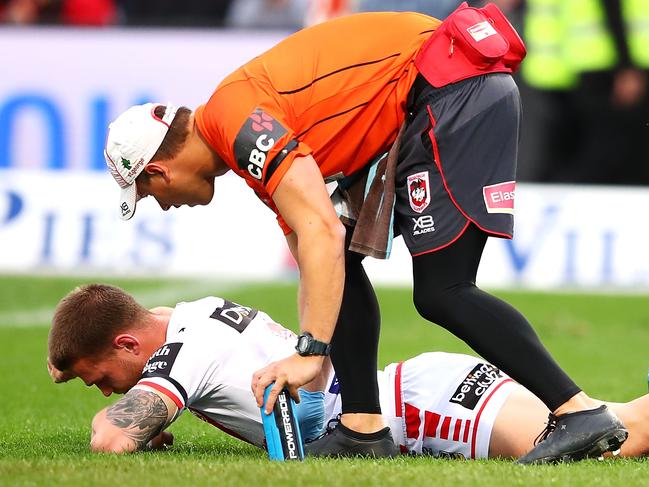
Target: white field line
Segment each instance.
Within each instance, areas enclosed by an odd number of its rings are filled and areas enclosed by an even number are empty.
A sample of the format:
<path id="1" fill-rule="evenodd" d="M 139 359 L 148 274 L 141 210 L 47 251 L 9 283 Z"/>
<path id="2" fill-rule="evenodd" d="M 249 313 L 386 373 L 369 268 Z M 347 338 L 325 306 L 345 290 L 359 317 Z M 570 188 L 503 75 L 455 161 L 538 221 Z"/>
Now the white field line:
<path id="1" fill-rule="evenodd" d="M 227 285 L 214 281 L 203 281 L 199 282 L 185 282 L 181 284 L 169 284 L 158 288 L 139 291 L 132 294 L 144 307 L 165 306 L 172 306 L 181 301 L 188 301 L 208 296 L 218 296 L 222 293 L 233 289 L 234 285 Z M 43 307 L 4 312 L 0 312 L 0 327 L 24 327 L 49 326 L 54 312 L 54 307 Z"/>

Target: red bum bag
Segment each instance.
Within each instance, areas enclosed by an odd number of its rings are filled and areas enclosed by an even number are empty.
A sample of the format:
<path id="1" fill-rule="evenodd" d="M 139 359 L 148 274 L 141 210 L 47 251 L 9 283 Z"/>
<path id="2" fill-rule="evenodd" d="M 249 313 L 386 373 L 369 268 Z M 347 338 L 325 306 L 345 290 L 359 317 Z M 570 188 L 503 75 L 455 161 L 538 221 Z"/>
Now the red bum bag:
<path id="1" fill-rule="evenodd" d="M 491 3 L 482 8 L 469 7 L 465 1 L 454 12 L 449 15 L 423 45 L 415 59 L 415 66 L 432 86 L 439 87 L 464 79 L 488 73 L 501 72 L 511 73 L 516 71 L 526 54 L 526 50 L 523 41 L 500 9 Z"/>

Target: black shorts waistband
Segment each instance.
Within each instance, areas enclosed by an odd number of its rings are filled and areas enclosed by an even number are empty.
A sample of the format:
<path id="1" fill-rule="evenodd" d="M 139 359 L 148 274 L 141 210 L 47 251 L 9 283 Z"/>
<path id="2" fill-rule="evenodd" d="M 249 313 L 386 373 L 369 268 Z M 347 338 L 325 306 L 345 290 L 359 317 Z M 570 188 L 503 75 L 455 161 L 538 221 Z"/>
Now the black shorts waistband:
<path id="1" fill-rule="evenodd" d="M 448 93 L 455 91 L 470 83 L 475 83 L 478 79 L 490 76 L 501 75 L 505 73 L 490 73 L 476 76 L 465 79 L 437 88 L 433 86 L 426 80 L 422 74 L 418 74 L 409 92 L 406 106 L 409 113 L 415 113 L 424 101 L 429 104 L 432 103 Z"/>

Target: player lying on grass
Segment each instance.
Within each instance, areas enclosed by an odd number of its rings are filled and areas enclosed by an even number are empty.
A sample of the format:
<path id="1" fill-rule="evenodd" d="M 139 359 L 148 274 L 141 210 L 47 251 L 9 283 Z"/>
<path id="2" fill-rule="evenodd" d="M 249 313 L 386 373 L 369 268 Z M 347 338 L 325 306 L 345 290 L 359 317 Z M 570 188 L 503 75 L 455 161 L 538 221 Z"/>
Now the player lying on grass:
<path id="1" fill-rule="evenodd" d="M 125 393 L 124 397 L 98 413 L 92 423 L 91 449 L 98 451 L 129 452 L 170 442 L 171 436 L 163 431 L 186 409 L 233 436 L 263 448 L 264 438 L 260 414 L 250 387 L 250 375 L 266 364 L 292 353 L 297 337 L 262 312 L 215 297 L 179 304 L 174 308 L 158 308 L 148 311 L 121 289 L 104 285 L 88 285 L 75 289 L 59 303 L 50 329 L 48 369 L 55 382 L 63 382 L 79 376 L 88 386 L 96 385 L 106 397 L 113 393 Z M 492 365 L 471 356 L 436 352 L 423 354 L 398 364 L 391 364 L 378 373 L 383 418 L 401 452 L 463 458 L 519 457 L 532 449 L 535 438 L 546 426 L 549 411 L 540 400 Z M 340 397 L 335 375 L 330 368 L 299 391 L 302 399 L 297 410 L 304 438 L 312 438 L 323 430 L 325 419 L 334 421 L 340 411 Z M 641 456 L 649 452 L 649 395 L 624 404 L 609 404 L 629 428 L 629 440 L 621 447 L 623 456 Z"/>

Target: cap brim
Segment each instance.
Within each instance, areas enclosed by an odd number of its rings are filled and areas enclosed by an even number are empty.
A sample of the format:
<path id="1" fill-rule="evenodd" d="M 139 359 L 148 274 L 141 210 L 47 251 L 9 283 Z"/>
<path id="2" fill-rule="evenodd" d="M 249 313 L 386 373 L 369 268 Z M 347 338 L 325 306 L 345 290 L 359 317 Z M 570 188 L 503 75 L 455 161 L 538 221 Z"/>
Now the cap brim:
<path id="1" fill-rule="evenodd" d="M 137 191 L 136 184 L 134 183 L 123 189 L 122 188 L 120 198 L 120 215 L 122 220 L 127 220 L 131 219 L 134 215 L 136 209 L 137 197 Z"/>

